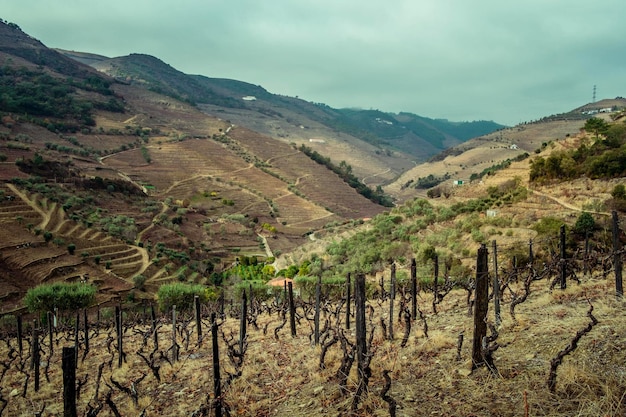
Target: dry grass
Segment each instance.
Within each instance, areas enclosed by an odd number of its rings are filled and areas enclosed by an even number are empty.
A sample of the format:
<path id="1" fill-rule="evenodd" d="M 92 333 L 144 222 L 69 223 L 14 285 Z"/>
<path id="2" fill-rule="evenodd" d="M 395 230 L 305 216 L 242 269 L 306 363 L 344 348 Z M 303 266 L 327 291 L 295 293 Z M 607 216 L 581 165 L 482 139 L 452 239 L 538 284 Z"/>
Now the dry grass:
<path id="1" fill-rule="evenodd" d="M 530 416 L 617 416 L 625 414 L 624 393 L 626 389 L 626 326 L 623 319 L 624 302 L 615 299 L 611 282 L 588 278 L 580 285 L 571 285 L 566 291 L 549 293 L 547 281 L 534 283 L 530 299 L 517 307 L 517 322 L 512 322 L 504 303 L 495 361 L 499 373 L 495 376 L 483 367 L 471 373 L 471 344 L 473 319 L 467 315 L 463 292 L 452 293 L 445 298 L 437 315 L 425 312 L 430 334 L 426 339 L 421 321 L 414 323 L 407 346 L 399 347 L 405 329 L 401 322 L 395 322 L 395 341 L 383 339 L 378 318 L 387 314 L 389 304 L 374 302 L 374 328 L 372 371 L 369 393 L 360 404 L 357 416 L 389 416 L 386 404 L 379 395 L 384 383 L 382 371 L 388 369 L 393 382 L 389 394 L 398 402 L 398 415 L 520 416 L 528 406 Z M 343 355 L 338 343 L 330 348 L 325 359 L 326 369 L 319 369 L 320 347 L 311 346 L 310 339 L 311 327 L 303 320 L 294 339 L 290 336 L 288 325 L 280 331 L 278 340 L 274 338 L 274 330 L 283 320 L 276 315 L 263 314 L 258 317 L 259 329 L 249 328 L 248 347 L 241 375 L 223 393 L 232 415 L 267 416 L 346 415 L 351 408 L 352 394 L 342 395 L 335 376 Z M 111 367 L 105 366 L 99 395 L 100 401 L 107 395 L 112 377 L 125 387 L 147 374 L 137 388 L 139 394 L 136 406 L 126 394 L 114 388 L 112 398 L 122 415 L 139 415 L 144 409 L 147 416 L 172 416 L 189 415 L 203 404 L 212 390 L 212 376 L 210 340 L 196 347 L 194 330 L 188 348 L 181 347 L 181 361 L 171 364 L 161 363 L 161 383 L 157 382 L 137 353 L 141 339 L 133 330 L 147 330 L 146 325 L 136 327 L 125 335 L 126 364 L 118 370 L 117 359 L 107 352 L 105 333 L 91 340 L 92 350 L 76 370 L 79 380 L 89 375 L 79 401 L 79 414 L 84 413 L 88 403 L 97 404 L 93 398 L 98 364 L 114 359 Z M 28 416 L 45 404 L 45 415 L 59 415 L 62 410 L 60 356 L 61 346 L 72 343 L 62 340 L 51 359 L 50 383 L 42 376 L 41 392 L 33 393 L 32 377 L 25 399 L 21 395 L 24 377 L 13 364 L 2 381 L 0 393 L 8 402 L 4 415 Z M 568 344 L 577 331 L 587 324 L 588 296 L 595 307 L 594 314 L 600 323 L 580 341 L 578 348 L 565 358 L 558 370 L 556 392 L 550 393 L 546 385 L 551 359 Z M 221 341 L 222 376 L 235 372 Z M 237 334 L 238 319 L 228 317 L 222 326 L 226 335 Z M 164 325 L 160 330 L 162 351 L 170 346 L 171 329 Z M 356 364 L 348 378 L 348 390 L 354 394 L 357 383 Z M 429 310 L 430 294 L 421 294 L 420 304 L 424 310 Z M 466 336 L 457 361 L 457 340 L 461 331 Z M 7 345 L 3 343 L 1 357 L 7 358 Z M 100 416 L 112 415 L 106 405 Z M 151 339 L 144 351 L 152 351 Z M 354 340 L 354 335 L 347 331 L 348 338 Z M 267 335 L 261 330 L 267 325 Z"/>

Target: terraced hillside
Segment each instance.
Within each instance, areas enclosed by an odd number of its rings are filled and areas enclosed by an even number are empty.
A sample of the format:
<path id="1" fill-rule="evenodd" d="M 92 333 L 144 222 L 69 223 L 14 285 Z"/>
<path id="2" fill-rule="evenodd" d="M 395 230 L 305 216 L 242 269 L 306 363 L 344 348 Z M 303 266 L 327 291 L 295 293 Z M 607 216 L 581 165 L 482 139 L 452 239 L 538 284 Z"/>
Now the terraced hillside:
<path id="1" fill-rule="evenodd" d="M 0 296 L 3 311 L 10 311 L 19 307 L 19 298 L 27 289 L 42 283 L 56 281 L 72 282 L 82 280 L 88 280 L 97 284 L 100 290 L 99 302 L 105 302 L 132 288 L 130 277 L 143 272 L 149 264 L 145 250 L 116 240 L 96 229 L 88 228 L 67 219 L 63 210 L 55 203 L 50 204 L 38 195 L 29 195 L 11 184 L 5 184 L 0 188 L 2 196 L 0 203 L 0 239 L 3 243 L 0 252 L 1 275 Z"/>
<path id="2" fill-rule="evenodd" d="M 267 164 L 267 169 L 290 184 L 307 198 L 339 216 L 347 218 L 364 217 L 370 217 L 384 210 L 381 207 L 362 197 L 338 177 L 334 175 L 328 175 L 328 169 L 312 161 L 303 153 L 286 144 L 272 142 L 271 140 L 255 132 L 242 128 L 236 128 L 229 134 L 252 153 L 256 155 Z M 342 160 L 335 160 L 331 158 L 332 162 L 338 165 Z"/>

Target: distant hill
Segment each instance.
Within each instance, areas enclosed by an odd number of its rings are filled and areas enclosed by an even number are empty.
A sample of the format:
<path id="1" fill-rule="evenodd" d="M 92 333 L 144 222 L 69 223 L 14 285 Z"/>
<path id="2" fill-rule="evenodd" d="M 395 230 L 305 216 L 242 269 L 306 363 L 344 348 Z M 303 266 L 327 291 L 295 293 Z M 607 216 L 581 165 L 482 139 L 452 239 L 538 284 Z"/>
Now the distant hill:
<path id="1" fill-rule="evenodd" d="M 0 53 L 6 57 L 10 56 L 14 64 L 29 67 L 34 67 L 38 66 L 55 72 L 61 75 L 84 78 L 98 73 L 86 65 L 81 65 L 73 60 L 69 60 L 62 54 L 54 50 L 47 48 L 44 44 L 24 33 L 18 25 L 14 24 L 10 24 L 0 23 Z"/>
<path id="2" fill-rule="evenodd" d="M 382 146 L 400 150 L 414 156 L 419 160 L 427 159 L 433 155 L 465 141 L 500 129 L 505 126 L 489 121 L 467 122 L 452 122 L 441 119 L 432 119 L 405 112 L 397 114 L 383 112 L 376 110 L 364 110 L 340 109 L 338 117 L 329 122 L 334 126 L 339 126 L 366 141 Z"/>
<path id="3" fill-rule="evenodd" d="M 215 115 L 223 114 L 230 121 L 286 141 L 305 139 L 296 136 L 291 131 L 304 128 L 315 129 L 313 136 L 331 137 L 339 134 L 351 136 L 353 143 L 355 139 L 368 143 L 380 151 L 372 157 L 384 154 L 388 156 L 394 151 L 407 155 L 401 159 L 422 161 L 448 148 L 471 138 L 497 130 L 504 126 L 491 122 L 452 122 L 445 120 L 434 120 L 407 113 L 396 115 L 373 110 L 335 109 L 326 105 L 271 93 L 259 86 L 235 80 L 211 78 L 200 75 L 187 75 L 154 57 L 142 54 L 132 54 L 127 56 L 107 59 L 94 59 L 87 54 L 63 51 L 68 56 L 86 63 L 116 79 L 185 101 Z M 265 123 L 268 117 L 272 119 L 270 124 Z M 352 161 L 358 171 L 359 164 Z M 356 142 L 356 148 L 364 148 Z M 399 166 L 410 166 L 405 162 Z"/>
<path id="4" fill-rule="evenodd" d="M 479 179 L 527 155 L 531 155 L 544 148 L 549 143 L 577 135 L 587 119 L 594 116 L 611 120 L 610 108 L 614 112 L 626 108 L 626 99 L 618 97 L 587 104 L 567 112 L 544 117 L 537 121 L 503 129 L 474 138 L 445 150 L 424 163 L 418 165 L 402 174 L 399 178 L 385 186 L 385 190 L 401 202 L 419 196 L 425 196 L 428 189 L 440 184 L 452 188 L 454 181 L 466 183 L 473 179 Z"/>

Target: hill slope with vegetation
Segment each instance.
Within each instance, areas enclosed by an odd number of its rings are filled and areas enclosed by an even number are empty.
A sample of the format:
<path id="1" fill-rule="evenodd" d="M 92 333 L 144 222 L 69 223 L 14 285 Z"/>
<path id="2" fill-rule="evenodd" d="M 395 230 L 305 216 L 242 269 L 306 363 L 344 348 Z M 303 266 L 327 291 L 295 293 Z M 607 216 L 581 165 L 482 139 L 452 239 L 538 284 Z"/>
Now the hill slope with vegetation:
<path id="1" fill-rule="evenodd" d="M 62 50 L 68 56 L 90 64 L 95 68 L 118 80 L 140 86 L 197 106 L 208 113 L 287 142 L 295 142 L 299 145 L 310 140 L 322 141 L 327 144 L 317 150 L 327 157 L 338 154 L 352 166 L 359 175 L 372 177 L 372 182 L 377 185 L 390 180 L 412 165 L 414 161 L 423 161 L 449 147 L 503 127 L 493 122 L 450 122 L 446 120 L 434 120 L 407 113 L 397 115 L 376 111 L 345 109 L 335 109 L 320 103 L 311 103 L 296 97 L 289 97 L 270 93 L 261 87 L 240 81 L 185 74 L 154 57 L 138 54 L 108 59 L 88 59 L 90 55 Z"/>
<path id="2" fill-rule="evenodd" d="M 147 89 L 117 81 L 45 47 L 22 32 L 18 27 L 0 23 L 1 78 L 0 177 L 4 183 L 1 204 L 5 227 L 2 233 L 8 243 L 2 252 L 6 274 L 1 295 L 3 312 L 23 309 L 20 300 L 28 288 L 47 281 L 76 281 L 86 274 L 100 285 L 98 303 L 124 298 L 152 297 L 160 284 L 175 281 L 206 283 L 231 267 L 239 256 L 270 258 L 303 242 L 307 234 L 331 222 L 345 222 L 378 214 L 384 207 L 361 196 L 367 188 L 356 179 L 353 185 L 320 165 L 293 146 L 206 115 L 191 105 Z M 44 260 L 62 255 L 67 259 L 56 268 L 40 267 Z M 40 58 L 54 56 L 52 68 L 43 64 Z M 20 253 L 23 244 L 32 249 Z"/>

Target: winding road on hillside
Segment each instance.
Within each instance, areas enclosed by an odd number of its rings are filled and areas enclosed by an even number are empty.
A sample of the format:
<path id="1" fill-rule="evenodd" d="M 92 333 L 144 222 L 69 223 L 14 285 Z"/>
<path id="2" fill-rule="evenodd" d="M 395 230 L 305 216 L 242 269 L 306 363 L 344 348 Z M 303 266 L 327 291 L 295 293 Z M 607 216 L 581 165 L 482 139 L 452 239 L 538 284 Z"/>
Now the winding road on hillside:
<path id="1" fill-rule="evenodd" d="M 22 192 L 16 187 L 10 183 L 6 183 L 7 187 L 27 204 L 34 210 L 41 215 L 43 220 L 41 222 L 38 226 L 41 229 L 45 229 L 48 224 L 49 224 L 51 219 L 51 215 L 49 211 L 42 210 L 37 204 L 33 203 L 33 201 L 29 199 L 27 195 Z"/>
<path id="2" fill-rule="evenodd" d="M 12 184 L 7 184 L 8 188 L 39 214 L 42 216 L 42 220 L 38 227 L 45 230 L 51 222 L 53 212 L 56 213 L 58 209 L 58 215 L 65 217 L 65 213 L 60 208 L 56 209 L 56 204 L 52 205 L 48 210 L 42 210 L 37 203 L 29 198 L 28 195 L 19 190 Z M 149 256 L 145 248 L 137 246 L 132 246 L 142 256 L 140 261 L 141 265 L 136 275 L 141 274 L 149 267 L 150 263 Z M 125 281 L 130 281 L 130 280 L 120 277 L 119 278 Z M 76 226 L 71 230 L 77 230 Z"/>
<path id="3" fill-rule="evenodd" d="M 366 183 L 366 179 L 376 177 L 380 175 L 383 175 L 391 171 L 391 168 L 388 168 L 388 169 L 362 178 L 361 182 L 365 185 L 367 185 Z"/>

